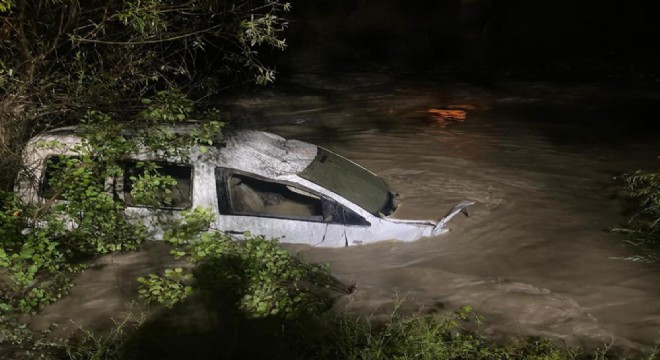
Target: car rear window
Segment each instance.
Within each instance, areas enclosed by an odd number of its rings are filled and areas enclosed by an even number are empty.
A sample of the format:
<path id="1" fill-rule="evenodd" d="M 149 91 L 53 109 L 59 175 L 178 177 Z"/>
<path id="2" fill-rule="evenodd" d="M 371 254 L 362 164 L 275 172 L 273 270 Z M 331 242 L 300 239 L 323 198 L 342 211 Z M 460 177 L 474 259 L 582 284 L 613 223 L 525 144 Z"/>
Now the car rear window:
<path id="1" fill-rule="evenodd" d="M 372 214 L 387 213 L 390 206 L 390 193 L 387 185 L 384 180 L 367 170 L 351 161 L 320 147 L 315 158 L 298 176 L 313 182 L 349 200 Z"/>

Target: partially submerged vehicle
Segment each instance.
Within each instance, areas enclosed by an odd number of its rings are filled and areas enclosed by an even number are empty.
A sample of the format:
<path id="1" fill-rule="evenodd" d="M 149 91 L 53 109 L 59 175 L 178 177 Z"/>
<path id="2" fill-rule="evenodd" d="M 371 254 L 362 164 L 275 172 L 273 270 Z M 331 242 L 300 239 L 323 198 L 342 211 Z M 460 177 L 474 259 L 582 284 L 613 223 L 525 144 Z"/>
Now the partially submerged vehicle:
<path id="1" fill-rule="evenodd" d="M 257 131 L 239 131 L 225 136 L 222 145 L 201 149 L 190 149 L 187 157 L 161 156 L 151 153 L 136 154 L 124 163 L 124 177 L 119 179 L 103 179 L 112 186 L 111 192 L 125 204 L 127 215 L 144 220 L 158 238 L 159 230 L 153 212 L 176 217 L 184 210 L 196 207 L 211 208 L 215 215 L 214 229 L 236 234 L 248 231 L 254 234 L 281 238 L 281 242 L 300 243 L 324 247 L 341 247 L 387 240 L 413 241 L 421 238 L 439 235 L 448 231 L 446 223 L 460 212 L 467 214 L 466 209 L 474 201 L 462 201 L 438 222 L 394 219 L 392 215 L 396 209 L 396 194 L 390 191 L 384 180 L 359 165 L 326 149 L 299 140 L 288 140 L 274 134 Z M 82 141 L 72 128 L 62 128 L 45 133 L 32 139 L 26 147 L 24 159 L 25 168 L 17 179 L 16 192 L 23 201 L 34 204 L 46 202 L 53 195 L 48 183 L 50 176 L 47 164 L 63 156 L 75 155 L 71 149 Z M 178 182 L 171 190 L 171 202 L 157 206 L 144 206 L 131 197 L 132 175 L 139 172 L 137 162 L 156 162 L 161 173 L 172 177 Z M 64 145 L 57 147 L 44 147 L 38 145 L 55 141 Z"/>

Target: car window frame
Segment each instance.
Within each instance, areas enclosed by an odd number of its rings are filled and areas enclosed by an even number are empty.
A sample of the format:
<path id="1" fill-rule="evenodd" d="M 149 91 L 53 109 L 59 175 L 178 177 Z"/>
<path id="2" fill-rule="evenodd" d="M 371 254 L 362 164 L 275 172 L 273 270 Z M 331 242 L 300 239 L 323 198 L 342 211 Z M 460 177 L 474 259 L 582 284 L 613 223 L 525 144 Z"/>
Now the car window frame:
<path id="1" fill-rule="evenodd" d="M 41 167 L 41 172 L 39 176 L 39 181 L 36 188 L 37 192 L 37 197 L 44 200 L 49 201 L 54 201 L 57 203 L 65 203 L 69 201 L 65 199 L 57 197 L 56 198 L 45 196 L 45 191 L 47 174 L 48 170 L 48 163 L 51 159 L 56 158 L 61 158 L 66 157 L 79 159 L 79 161 L 81 157 L 80 155 L 65 153 L 53 153 L 47 155 L 43 157 L 43 161 Z M 110 177 L 106 177 L 103 181 L 104 191 L 109 194 L 113 193 L 112 192 L 112 183 Z"/>
<path id="2" fill-rule="evenodd" d="M 174 162 L 165 160 L 154 160 L 132 159 L 122 160 L 123 175 L 120 177 L 116 177 L 112 179 L 112 188 L 113 196 L 117 196 L 119 198 L 126 208 L 142 208 L 159 210 L 180 211 L 189 210 L 193 208 L 194 204 L 194 195 L 195 169 L 194 164 L 178 162 Z M 154 163 L 159 166 L 163 164 L 168 165 L 187 167 L 191 169 L 190 176 L 189 195 L 190 205 L 186 207 L 164 206 L 158 206 L 134 204 L 127 204 L 125 198 L 125 191 L 126 164 L 131 163 L 139 163 L 137 162 L 150 163 L 148 162 Z M 117 191 L 116 187 L 119 182 L 121 185 L 121 191 Z"/>
<path id="3" fill-rule="evenodd" d="M 218 199 L 218 209 L 220 216 L 249 216 L 259 218 L 267 218 L 283 220 L 312 222 L 322 224 L 332 225 L 355 226 L 367 227 L 372 225 L 364 217 L 335 200 L 313 189 L 311 189 L 300 184 L 289 181 L 269 178 L 252 173 L 232 168 L 219 166 L 215 168 L 216 195 Z M 243 176 L 264 182 L 293 187 L 309 193 L 319 198 L 321 205 L 322 212 L 321 219 L 315 219 L 311 217 L 283 216 L 271 215 L 253 212 L 234 211 L 232 207 L 231 196 L 229 188 L 229 179 L 234 175 Z M 340 216 L 339 219 L 326 220 L 329 211 L 332 206 L 342 210 L 342 215 L 345 212 L 360 220 L 358 223 L 352 224 L 346 223 L 345 216 Z"/>

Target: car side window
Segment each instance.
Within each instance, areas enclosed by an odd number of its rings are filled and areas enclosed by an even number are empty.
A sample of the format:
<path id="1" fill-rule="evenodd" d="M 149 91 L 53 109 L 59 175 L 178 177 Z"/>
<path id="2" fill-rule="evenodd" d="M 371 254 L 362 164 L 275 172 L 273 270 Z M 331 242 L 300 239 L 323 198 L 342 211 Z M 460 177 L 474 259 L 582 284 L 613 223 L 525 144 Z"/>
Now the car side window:
<path id="1" fill-rule="evenodd" d="M 266 180 L 246 175 L 235 173 L 231 170 L 219 168 L 216 172 L 217 189 L 219 200 L 220 213 L 226 215 L 241 215 L 315 221 L 321 222 L 368 226 L 370 224 L 360 216 L 331 200 L 326 199 L 296 186 Z"/>
<path id="2" fill-rule="evenodd" d="M 341 205 L 334 201 L 330 200 L 324 200 L 324 218 L 326 222 L 337 223 L 346 225 L 369 226 L 372 225 L 362 217 L 353 211 Z"/>
<path id="3" fill-rule="evenodd" d="M 227 181 L 228 194 L 232 213 L 282 218 L 305 219 L 323 221 L 322 201 L 318 196 L 288 185 L 265 181 L 250 177 L 236 174 L 232 174 Z"/>
<path id="4" fill-rule="evenodd" d="M 56 155 L 46 158 L 44 171 L 39 188 L 39 196 L 48 199 L 65 200 L 63 192 L 64 190 L 62 185 L 69 183 L 72 180 L 67 178 L 67 171 L 71 170 L 80 164 L 80 158 L 77 156 L 63 155 Z M 99 178 L 97 183 L 103 184 L 105 179 Z"/>
<path id="5" fill-rule="evenodd" d="M 139 181 L 139 177 L 144 174 L 144 166 L 140 162 L 130 161 L 125 163 L 123 182 L 123 189 L 116 189 L 122 193 L 125 204 L 129 206 L 135 206 L 154 207 L 166 209 L 189 209 L 192 205 L 192 178 L 193 172 L 191 166 L 186 165 L 156 162 L 156 171 L 162 176 L 170 176 L 176 181 L 175 185 L 169 187 L 162 193 L 157 194 L 157 205 L 145 203 L 135 198 L 131 193 L 137 184 L 134 182 Z"/>

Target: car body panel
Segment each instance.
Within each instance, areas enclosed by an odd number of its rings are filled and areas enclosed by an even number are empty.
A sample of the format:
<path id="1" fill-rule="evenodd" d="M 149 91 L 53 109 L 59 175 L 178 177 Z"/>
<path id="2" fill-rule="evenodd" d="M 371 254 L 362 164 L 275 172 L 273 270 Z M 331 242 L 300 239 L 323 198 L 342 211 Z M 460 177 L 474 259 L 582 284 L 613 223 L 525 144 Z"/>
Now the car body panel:
<path id="1" fill-rule="evenodd" d="M 144 151 L 131 155 L 132 161 L 159 161 L 175 164 L 184 164 L 192 166 L 192 207 L 203 207 L 213 209 L 216 217 L 213 228 L 239 235 L 247 231 L 254 234 L 281 238 L 282 242 L 301 243 L 323 247 L 340 247 L 370 243 L 386 240 L 413 241 L 425 237 L 441 234 L 447 230 L 444 222 L 393 219 L 366 210 L 338 194 L 299 175 L 313 162 L 319 152 L 319 147 L 302 141 L 285 139 L 277 135 L 258 131 L 241 131 L 225 137 L 223 146 L 209 147 L 203 151 L 198 148 L 191 149 L 185 158 L 165 156 Z M 286 216 L 256 215 L 236 212 L 228 176 L 237 177 L 236 182 L 246 183 L 252 181 L 288 191 L 295 197 L 301 197 L 322 205 L 322 211 L 305 218 Z M 26 147 L 24 153 L 24 169 L 20 173 L 14 190 L 23 201 L 34 204 L 46 202 L 39 195 L 39 186 L 44 177 L 47 158 L 57 155 L 74 155 L 73 148 L 81 143 L 81 139 L 74 133 L 75 128 L 62 128 L 33 138 Z M 157 217 L 153 209 L 137 206 L 127 206 L 126 212 L 129 217 L 144 222 L 152 232 L 153 238 L 162 238 L 162 230 L 159 225 L 159 220 L 180 217 L 182 209 L 159 209 Z M 322 150 L 354 165 L 358 165 L 327 150 Z M 60 146 L 43 146 L 42 143 L 59 142 Z M 229 211 L 220 211 L 229 207 Z"/>

